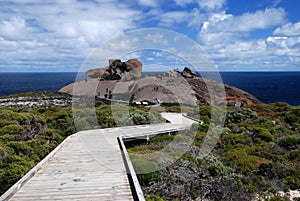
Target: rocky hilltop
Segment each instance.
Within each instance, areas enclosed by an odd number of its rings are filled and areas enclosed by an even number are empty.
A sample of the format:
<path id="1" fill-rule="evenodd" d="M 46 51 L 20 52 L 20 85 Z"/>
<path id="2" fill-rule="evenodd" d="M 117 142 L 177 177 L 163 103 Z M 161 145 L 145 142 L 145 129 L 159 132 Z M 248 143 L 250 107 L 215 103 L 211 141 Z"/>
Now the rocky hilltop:
<path id="1" fill-rule="evenodd" d="M 222 83 L 200 77 L 197 73 L 190 68 L 186 67 L 181 71 L 177 69 L 161 74 L 154 76 L 150 76 L 142 77 L 142 63 L 137 59 L 133 59 L 123 62 L 120 60 L 110 59 L 108 67 L 92 69 L 86 72 L 86 79 L 82 81 L 76 82 L 62 88 L 59 92 L 67 93 L 71 95 L 82 96 L 96 96 L 99 98 L 132 101 L 140 102 L 141 101 L 155 102 L 158 100 L 165 102 L 176 102 L 178 103 L 203 105 L 218 104 L 222 105 L 225 102 L 232 105 L 236 103 L 247 105 L 248 104 L 256 104 L 261 103 L 256 97 L 242 90 L 225 84 L 223 88 Z M 225 88 L 226 97 L 220 98 L 222 94 L 222 89 L 224 93 L 224 87 Z"/>

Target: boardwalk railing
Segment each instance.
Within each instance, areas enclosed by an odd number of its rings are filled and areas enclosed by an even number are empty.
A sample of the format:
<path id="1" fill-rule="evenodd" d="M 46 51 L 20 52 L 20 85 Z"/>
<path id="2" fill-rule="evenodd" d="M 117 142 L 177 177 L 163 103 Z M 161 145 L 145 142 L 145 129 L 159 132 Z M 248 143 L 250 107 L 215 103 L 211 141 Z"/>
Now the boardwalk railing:
<path id="1" fill-rule="evenodd" d="M 126 169 L 128 178 L 130 183 L 134 200 L 139 201 L 145 201 L 144 195 L 138 180 L 134 169 L 128 153 L 124 144 L 123 140 L 124 136 L 123 137 L 122 135 L 118 137 L 118 140 L 122 154 L 123 159 L 125 164 Z"/>

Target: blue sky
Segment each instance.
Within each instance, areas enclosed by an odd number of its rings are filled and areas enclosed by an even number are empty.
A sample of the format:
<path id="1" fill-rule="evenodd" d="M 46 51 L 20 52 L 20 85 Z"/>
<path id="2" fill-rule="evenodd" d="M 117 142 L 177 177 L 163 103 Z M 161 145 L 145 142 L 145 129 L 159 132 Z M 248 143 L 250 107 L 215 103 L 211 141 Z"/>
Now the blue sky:
<path id="1" fill-rule="evenodd" d="M 294 0 L 167 0 L 126 0 L 120 1 L 110 0 L 5 0 L 1 1 L 0 14 L 0 72 L 27 71 L 49 72 L 67 71 L 72 72 L 77 71 L 88 55 L 103 42 L 126 31 L 144 28 L 160 28 L 175 31 L 188 37 L 198 43 L 214 62 L 220 71 L 300 71 L 300 1 Z M 137 52 L 133 55 L 143 62 L 150 62 L 146 53 Z M 172 62 L 173 67 L 182 67 L 179 61 L 178 66 Z M 161 63 L 163 58 L 157 58 Z M 151 40 L 157 40 L 154 36 Z"/>

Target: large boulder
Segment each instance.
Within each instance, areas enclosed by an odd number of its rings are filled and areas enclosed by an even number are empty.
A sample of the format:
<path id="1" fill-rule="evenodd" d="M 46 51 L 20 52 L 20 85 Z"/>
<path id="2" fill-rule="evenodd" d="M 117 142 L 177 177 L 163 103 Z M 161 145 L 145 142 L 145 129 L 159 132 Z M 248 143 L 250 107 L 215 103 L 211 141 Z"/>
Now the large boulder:
<path id="1" fill-rule="evenodd" d="M 85 74 L 87 79 L 88 78 L 101 78 L 104 73 L 105 73 L 106 69 L 104 68 L 94 68 L 96 69 L 92 69 L 88 70 Z"/>
<path id="2" fill-rule="evenodd" d="M 109 66 L 108 66 L 104 68 L 98 68 L 92 69 L 86 72 L 86 77 L 93 78 L 100 78 L 106 80 L 134 80 L 139 79 L 141 78 L 142 70 L 142 63 L 137 59 L 131 59 L 125 62 L 120 61 L 122 60 L 116 59 L 110 59 L 109 62 Z"/>
<path id="3" fill-rule="evenodd" d="M 181 74 L 179 69 L 177 68 L 178 69 L 168 71 L 165 75 L 167 77 L 181 77 Z"/>
<path id="4" fill-rule="evenodd" d="M 185 67 L 182 73 L 182 76 L 186 78 L 191 78 L 198 77 L 197 73 L 193 70 L 191 68 Z"/>

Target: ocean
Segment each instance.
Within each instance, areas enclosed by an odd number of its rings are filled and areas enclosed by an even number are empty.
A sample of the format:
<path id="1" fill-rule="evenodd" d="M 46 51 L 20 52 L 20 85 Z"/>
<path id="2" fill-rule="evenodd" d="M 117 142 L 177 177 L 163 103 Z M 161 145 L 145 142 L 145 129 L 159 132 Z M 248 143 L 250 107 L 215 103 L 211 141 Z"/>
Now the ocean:
<path id="1" fill-rule="evenodd" d="M 286 102 L 291 105 L 300 105 L 300 72 L 221 72 L 220 74 L 224 83 L 231 85 L 246 91 L 252 94 L 265 103 L 282 102 Z M 71 83 L 76 79 L 77 73 L 73 72 L 66 73 L 0 73 L 0 96 L 3 96 L 20 93 L 45 90 L 57 91 L 64 86 Z M 146 74 L 154 74 L 148 72 Z"/>

